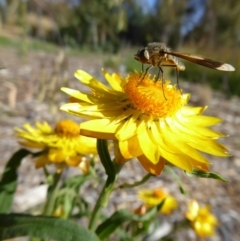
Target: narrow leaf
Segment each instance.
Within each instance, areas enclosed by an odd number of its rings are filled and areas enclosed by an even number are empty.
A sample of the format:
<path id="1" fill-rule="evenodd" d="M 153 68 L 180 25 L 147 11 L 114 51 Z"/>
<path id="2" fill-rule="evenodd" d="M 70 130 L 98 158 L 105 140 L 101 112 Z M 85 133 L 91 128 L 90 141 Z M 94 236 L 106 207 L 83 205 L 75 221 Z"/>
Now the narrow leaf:
<path id="1" fill-rule="evenodd" d="M 0 214 L 0 240 L 13 238 L 23 236 L 28 236 L 37 237 L 43 239 L 48 239 L 60 241 L 99 241 L 95 234 L 71 221 L 52 217 L 40 216 L 35 216 L 16 214 Z"/>
<path id="2" fill-rule="evenodd" d="M 18 175 L 17 174 L 17 170 L 23 158 L 27 156 L 27 155 L 32 153 L 25 149 L 21 149 L 14 153 L 13 155 L 8 162 L 3 173 L 2 178 L 0 182 L 0 213 L 6 213 L 10 212 L 15 192 L 17 185 L 17 179 Z"/>
<path id="3" fill-rule="evenodd" d="M 137 181 L 132 184 L 131 184 L 126 183 L 121 185 L 116 189 L 120 188 L 118 189 L 128 188 L 132 188 L 143 184 L 150 179 L 153 175 L 149 173 L 147 174 L 139 181 Z"/>
<path id="4" fill-rule="evenodd" d="M 114 214 L 107 219 L 101 224 L 100 224 L 96 230 L 96 233 L 101 240 L 106 238 L 124 223 L 128 221 L 136 221 L 143 222 L 147 221 L 152 218 L 156 215 L 159 209 L 161 209 L 162 206 L 164 202 L 163 202 L 156 206 L 150 209 L 149 210 L 145 215 L 141 216 L 134 214 L 124 209 L 116 211 Z"/>
<path id="5" fill-rule="evenodd" d="M 218 174 L 217 174 L 213 172 L 206 172 L 194 169 L 192 173 L 185 172 L 187 176 L 191 177 L 206 178 L 216 179 L 224 182 L 227 182 L 227 180 Z"/>

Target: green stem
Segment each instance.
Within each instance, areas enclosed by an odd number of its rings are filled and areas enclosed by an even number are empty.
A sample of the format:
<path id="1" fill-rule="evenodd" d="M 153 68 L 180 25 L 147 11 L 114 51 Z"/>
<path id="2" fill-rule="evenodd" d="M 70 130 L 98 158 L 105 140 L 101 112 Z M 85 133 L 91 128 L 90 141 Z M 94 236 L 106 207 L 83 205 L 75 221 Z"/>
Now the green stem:
<path id="1" fill-rule="evenodd" d="M 145 175 L 142 179 L 142 180 L 134 182 L 136 183 L 130 184 L 126 183 L 121 185 L 115 189 L 131 188 L 141 185 L 151 178 L 153 175 L 149 173 Z"/>
<path id="2" fill-rule="evenodd" d="M 89 230 L 95 231 L 97 223 L 97 222 L 99 219 L 102 209 L 103 208 L 108 204 L 109 198 L 113 189 L 115 181 L 115 180 L 110 183 L 108 183 L 108 180 L 107 180 L 100 194 L 96 203 L 92 214 L 90 219 L 89 226 L 88 225 Z"/>
<path id="3" fill-rule="evenodd" d="M 93 231 L 95 231 L 96 227 L 98 221 L 103 207 L 104 207 L 108 204 L 109 198 L 113 190 L 114 185 L 117 178 L 117 174 L 118 174 L 121 168 L 115 161 L 112 161 L 109 153 L 108 148 L 107 141 L 105 140 L 98 139 L 97 142 L 97 147 L 99 156 L 105 170 L 108 177 L 104 186 L 100 194 L 93 210 L 93 212 L 90 218 L 89 224 L 88 228 Z"/>
<path id="4" fill-rule="evenodd" d="M 62 171 L 60 172 L 56 172 L 53 176 L 53 178 L 52 182 L 49 186 L 47 196 L 47 201 L 44 208 L 43 213 L 43 215 L 46 215 L 51 216 L 54 210 L 54 206 L 56 198 L 59 188 L 59 181 L 61 177 Z"/>

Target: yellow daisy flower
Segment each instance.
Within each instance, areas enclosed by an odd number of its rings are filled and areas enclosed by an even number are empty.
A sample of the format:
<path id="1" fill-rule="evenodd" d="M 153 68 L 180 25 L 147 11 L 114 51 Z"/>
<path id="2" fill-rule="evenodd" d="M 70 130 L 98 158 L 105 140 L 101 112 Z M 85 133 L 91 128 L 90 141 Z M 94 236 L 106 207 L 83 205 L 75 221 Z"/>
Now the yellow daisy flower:
<path id="1" fill-rule="evenodd" d="M 178 207 L 178 203 L 176 199 L 173 196 L 169 195 L 163 190 L 159 188 L 153 189 L 155 190 L 146 189 L 138 191 L 138 196 L 140 200 L 144 202 L 144 204 L 148 206 L 149 207 L 155 206 L 159 204 L 165 199 L 163 206 L 161 208 L 160 212 L 164 214 L 171 214 L 173 210 L 174 210 Z"/>
<path id="2" fill-rule="evenodd" d="M 66 104 L 61 107 L 62 110 L 74 115 L 91 119 L 81 124 L 81 135 L 103 139 L 111 139 L 117 141 L 119 149 L 123 157 L 116 160 L 121 163 L 136 157 L 145 169 L 149 172 L 156 175 L 160 174 L 166 162 L 168 162 L 186 171 L 191 172 L 195 169 L 205 171 L 209 171 L 209 161 L 199 152 L 205 152 L 213 155 L 222 156 L 228 156 L 226 147 L 215 141 L 220 137 L 224 137 L 224 135 L 208 128 L 208 127 L 220 122 L 220 118 L 200 115 L 207 107 L 191 107 L 186 105 L 190 97 L 189 94 L 182 95 L 180 91 L 168 81 L 163 82 L 159 80 L 155 83 L 148 74 L 143 80 L 141 75 L 136 72 L 128 75 L 125 79 L 115 73 L 111 75 L 103 70 L 104 75 L 110 86 L 106 86 L 96 79 L 82 70 L 75 71 L 75 76 L 82 83 L 88 87 L 91 92 L 87 93 L 67 88 L 62 88 L 62 90 L 71 96 L 70 103 Z"/>
<path id="3" fill-rule="evenodd" d="M 217 219 L 214 215 L 210 213 L 210 207 L 208 206 L 200 207 L 197 201 L 194 200 L 188 204 L 188 210 L 185 215 L 188 220 L 190 221 L 192 226 L 196 233 L 199 237 L 203 237 L 213 236 L 215 235 L 215 231 L 214 229 L 219 225 Z"/>
<path id="4" fill-rule="evenodd" d="M 96 139 L 87 137 L 80 135 L 80 125 L 75 122 L 71 120 L 63 120 L 59 122 L 53 130 L 47 122 L 42 123 L 36 122 L 36 128 L 33 127 L 28 123 L 24 125 L 24 129 L 16 128 L 15 129 L 17 136 L 23 140 L 19 141 L 22 146 L 28 147 L 35 148 L 43 150 L 43 154 L 38 157 L 35 164 L 36 168 L 42 167 L 46 165 L 51 163 L 60 164 L 65 164 L 69 166 L 79 166 L 81 169 L 81 162 L 84 155 L 93 154 L 97 153 L 96 148 Z M 86 165 L 85 163 L 83 172 L 86 172 Z M 85 162 L 85 158 L 83 161 Z"/>

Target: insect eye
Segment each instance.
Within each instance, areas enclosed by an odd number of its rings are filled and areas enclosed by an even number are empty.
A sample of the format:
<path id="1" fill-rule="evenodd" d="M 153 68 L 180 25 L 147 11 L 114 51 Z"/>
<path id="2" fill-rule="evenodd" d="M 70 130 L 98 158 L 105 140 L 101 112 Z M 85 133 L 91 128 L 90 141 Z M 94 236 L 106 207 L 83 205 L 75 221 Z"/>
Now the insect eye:
<path id="1" fill-rule="evenodd" d="M 146 50 L 142 50 L 144 51 L 143 54 L 146 59 L 149 59 L 150 58 L 148 50 L 144 49 Z"/>

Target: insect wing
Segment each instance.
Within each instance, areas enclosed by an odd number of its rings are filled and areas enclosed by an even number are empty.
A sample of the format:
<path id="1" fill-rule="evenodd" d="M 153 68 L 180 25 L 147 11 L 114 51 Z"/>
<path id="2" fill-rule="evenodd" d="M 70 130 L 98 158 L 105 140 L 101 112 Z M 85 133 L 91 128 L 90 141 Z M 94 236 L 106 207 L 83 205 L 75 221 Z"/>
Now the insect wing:
<path id="1" fill-rule="evenodd" d="M 181 53 L 172 52 L 168 52 L 166 53 L 183 59 L 184 59 L 189 61 L 206 67 L 223 71 L 234 71 L 235 69 L 232 65 L 215 61 L 207 58 L 202 57 L 197 55 Z"/>

